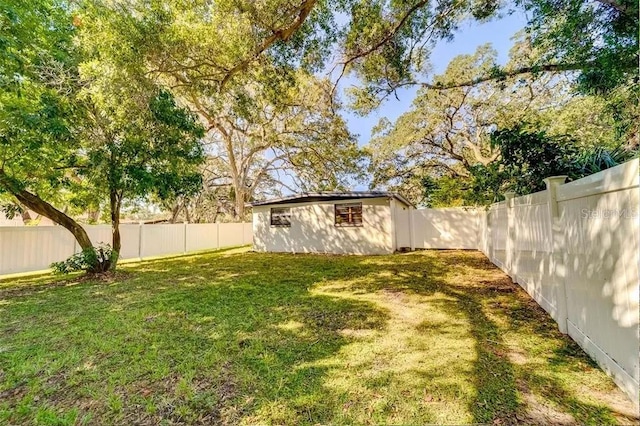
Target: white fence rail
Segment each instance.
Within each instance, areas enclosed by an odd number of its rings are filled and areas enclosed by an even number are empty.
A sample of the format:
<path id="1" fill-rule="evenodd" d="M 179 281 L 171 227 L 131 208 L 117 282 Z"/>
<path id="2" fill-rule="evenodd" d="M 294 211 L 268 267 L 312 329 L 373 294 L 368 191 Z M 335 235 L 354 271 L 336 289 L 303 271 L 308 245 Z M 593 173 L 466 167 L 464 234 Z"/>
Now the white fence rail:
<path id="1" fill-rule="evenodd" d="M 639 344 L 639 282 L 640 239 L 639 194 L 639 163 L 637 159 L 616 167 L 564 185 L 564 178 L 548 179 L 546 191 L 519 197 L 506 194 L 507 201 L 494 204 L 487 209 L 421 209 L 412 211 L 413 220 L 401 221 L 395 225 L 406 230 L 396 232 L 399 247 L 408 247 L 411 240 L 416 248 L 477 248 L 529 293 L 558 324 L 560 330 L 573 338 L 615 381 L 635 401 L 639 401 Z"/>
<path id="2" fill-rule="evenodd" d="M 122 246 L 120 254 L 122 259 L 145 258 L 164 255 L 179 254 L 203 250 L 214 249 L 248 244 L 252 242 L 252 223 L 214 223 L 212 224 L 158 224 L 150 225 L 124 224 L 120 226 Z M 52 262 L 64 260 L 80 249 L 71 233 L 61 226 L 51 226 L 35 227 L 23 226 L 21 227 L 0 227 L 0 275 L 41 270 L 47 269 Z M 86 225 L 85 229 L 94 244 L 111 242 L 111 227 L 107 225 Z"/>

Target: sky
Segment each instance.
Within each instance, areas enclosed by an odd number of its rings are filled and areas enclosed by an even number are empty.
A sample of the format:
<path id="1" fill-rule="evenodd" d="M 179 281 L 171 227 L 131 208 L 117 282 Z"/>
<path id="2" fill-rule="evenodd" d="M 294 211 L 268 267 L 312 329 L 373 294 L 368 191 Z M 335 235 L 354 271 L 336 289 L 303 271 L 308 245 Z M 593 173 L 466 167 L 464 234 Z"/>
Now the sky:
<path id="1" fill-rule="evenodd" d="M 517 10 L 513 14 L 481 24 L 475 23 L 468 23 L 461 25 L 452 42 L 441 42 L 433 51 L 430 58 L 434 74 L 440 74 L 445 70 L 451 59 L 458 55 L 472 53 L 481 45 L 491 43 L 498 53 L 499 64 L 505 64 L 508 58 L 509 51 L 513 44 L 512 37 L 525 26 L 527 20 L 523 11 Z M 398 99 L 392 96 L 377 110 L 365 117 L 361 117 L 349 112 L 343 113 L 351 132 L 358 135 L 358 141 L 361 146 L 367 144 L 370 138 L 372 129 L 381 118 L 385 117 L 394 122 L 397 117 L 409 110 L 418 88 L 413 88 L 398 91 Z"/>

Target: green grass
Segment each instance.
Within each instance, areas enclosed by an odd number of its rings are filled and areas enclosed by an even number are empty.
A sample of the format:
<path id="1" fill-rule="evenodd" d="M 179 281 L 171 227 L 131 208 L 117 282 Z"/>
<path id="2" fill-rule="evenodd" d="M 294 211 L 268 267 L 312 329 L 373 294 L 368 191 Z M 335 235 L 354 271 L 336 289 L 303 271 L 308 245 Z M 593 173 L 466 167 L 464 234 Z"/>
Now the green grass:
<path id="1" fill-rule="evenodd" d="M 124 265 L 114 280 L 92 281 L 75 278 L 65 281 L 46 276 L 0 281 L 0 424 L 290 424 L 559 423 L 604 424 L 630 421 L 631 404 L 572 341 L 558 333 L 552 320 L 521 290 L 477 252 L 427 251 L 380 257 L 262 254 L 236 250 Z"/>

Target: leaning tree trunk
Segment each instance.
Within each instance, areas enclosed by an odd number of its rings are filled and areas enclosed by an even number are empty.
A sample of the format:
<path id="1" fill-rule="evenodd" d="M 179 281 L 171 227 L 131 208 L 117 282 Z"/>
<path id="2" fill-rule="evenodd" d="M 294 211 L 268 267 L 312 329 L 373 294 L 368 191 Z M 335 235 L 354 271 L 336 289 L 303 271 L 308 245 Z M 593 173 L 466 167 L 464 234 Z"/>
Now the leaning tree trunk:
<path id="1" fill-rule="evenodd" d="M 112 253 L 110 261 L 110 270 L 115 271 L 119 258 L 121 247 L 120 221 L 121 195 L 115 190 L 110 190 L 110 206 L 112 229 Z"/>
<path id="2" fill-rule="evenodd" d="M 92 249 L 93 245 L 88 235 L 82 226 L 73 219 L 47 202 L 43 200 L 36 195 L 26 190 L 21 188 L 17 185 L 0 169 L 0 185 L 15 197 L 23 205 L 37 213 L 50 219 L 54 222 L 62 226 L 71 232 L 80 246 L 82 250 Z"/>

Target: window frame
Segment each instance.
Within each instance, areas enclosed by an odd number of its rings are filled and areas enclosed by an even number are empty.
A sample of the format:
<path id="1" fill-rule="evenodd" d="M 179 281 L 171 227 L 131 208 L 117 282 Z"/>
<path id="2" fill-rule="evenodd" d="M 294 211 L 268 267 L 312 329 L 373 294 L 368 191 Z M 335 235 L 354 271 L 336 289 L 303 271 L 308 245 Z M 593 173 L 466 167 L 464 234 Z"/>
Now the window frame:
<path id="1" fill-rule="evenodd" d="M 352 202 L 348 203 L 334 203 L 334 226 L 341 228 L 358 228 L 364 226 L 363 203 L 361 202 Z M 359 213 L 360 218 L 359 222 L 354 218 L 357 216 L 358 212 L 354 212 L 348 211 L 347 215 L 351 216 L 352 220 L 344 222 L 338 222 L 338 218 L 343 216 L 338 214 L 338 209 L 346 207 L 350 209 L 355 207 L 359 208 Z"/>
<path id="2" fill-rule="evenodd" d="M 270 226 L 280 228 L 290 228 L 292 221 L 292 207 L 270 207 Z M 281 212 L 276 214 L 276 215 L 288 217 L 288 223 L 274 223 L 274 210 L 280 210 Z M 287 213 L 288 210 L 288 215 Z"/>

